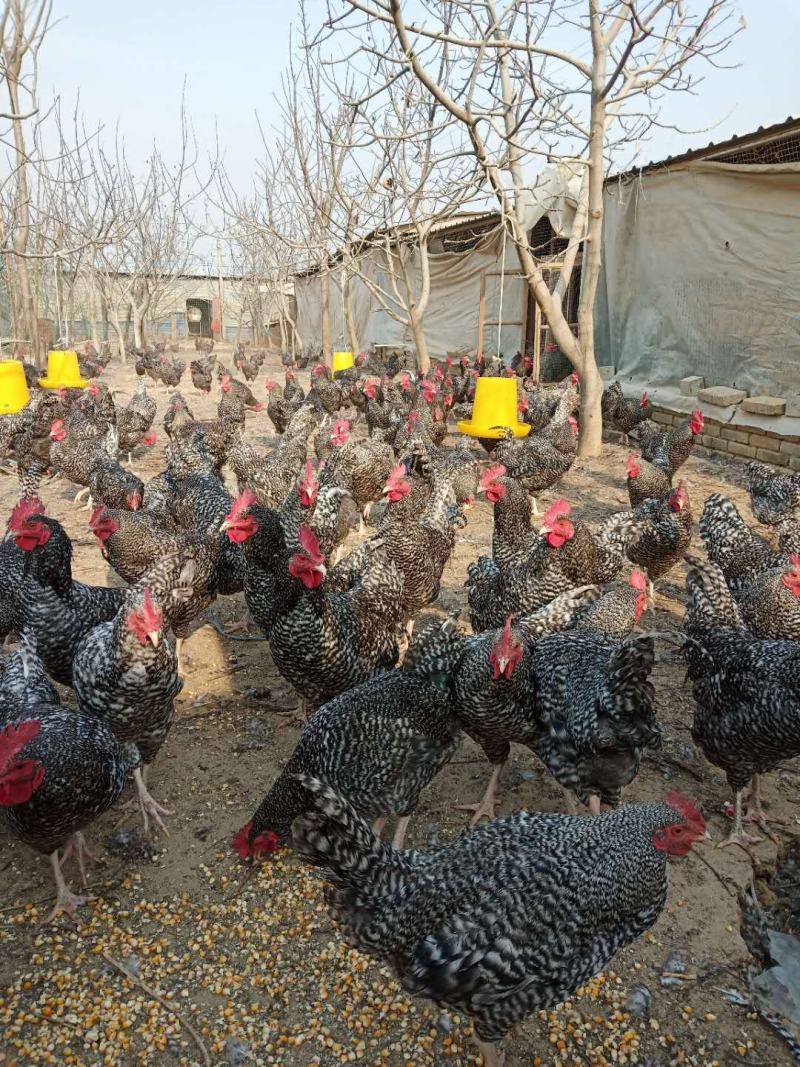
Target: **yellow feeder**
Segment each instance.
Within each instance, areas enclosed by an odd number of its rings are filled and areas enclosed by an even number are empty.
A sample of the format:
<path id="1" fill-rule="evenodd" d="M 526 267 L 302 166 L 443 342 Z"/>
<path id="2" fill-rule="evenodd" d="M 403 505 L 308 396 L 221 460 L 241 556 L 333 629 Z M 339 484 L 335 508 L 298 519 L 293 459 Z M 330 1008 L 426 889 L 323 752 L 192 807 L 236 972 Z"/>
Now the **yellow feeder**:
<path id="1" fill-rule="evenodd" d="M 13 414 L 19 412 L 27 406 L 30 399 L 23 366 L 20 361 L 13 359 L 11 360 L 0 361 L 0 414 Z"/>
<path id="2" fill-rule="evenodd" d="M 333 353 L 332 370 L 334 375 L 339 372 L 348 369 L 354 365 L 354 359 L 352 351 L 341 351 Z"/>
<path id="3" fill-rule="evenodd" d="M 479 377 L 476 383 L 476 390 L 471 419 L 467 421 L 459 421 L 457 427 L 460 432 L 473 437 L 488 439 L 498 439 L 504 436 L 504 430 L 510 429 L 515 437 L 522 438 L 530 433 L 531 425 L 518 422 L 518 411 L 517 384 L 515 378 Z"/>
<path id="4" fill-rule="evenodd" d="M 49 351 L 48 356 L 48 371 L 46 377 L 39 379 L 39 385 L 45 389 L 72 388 L 85 388 L 90 384 L 89 380 L 83 379 L 80 374 L 77 352 L 73 351 Z"/>

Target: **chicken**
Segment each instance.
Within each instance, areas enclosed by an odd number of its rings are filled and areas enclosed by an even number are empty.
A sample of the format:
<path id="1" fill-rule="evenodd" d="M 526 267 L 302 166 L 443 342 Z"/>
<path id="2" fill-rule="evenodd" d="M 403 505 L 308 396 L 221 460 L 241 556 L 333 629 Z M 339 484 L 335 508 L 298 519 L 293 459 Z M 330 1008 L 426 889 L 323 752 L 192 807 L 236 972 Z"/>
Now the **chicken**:
<path id="1" fill-rule="evenodd" d="M 645 499 L 634 511 L 634 516 L 643 524 L 639 536 L 627 549 L 628 558 L 647 573 L 649 580 L 653 582 L 662 577 L 682 560 L 691 543 L 693 520 L 684 481 L 664 497 Z"/>
<path id="2" fill-rule="evenodd" d="M 240 344 L 236 346 L 233 355 L 233 362 L 236 369 L 242 372 L 248 382 L 253 382 L 256 378 L 260 369 L 263 364 L 266 357 L 266 352 L 261 349 L 252 350 L 249 360 L 245 353 L 245 347 Z"/>
<path id="3" fill-rule="evenodd" d="M 286 598 L 288 579 L 283 572 L 287 564 L 288 554 L 281 522 L 276 511 L 257 502 L 253 494 L 246 490 L 235 499 L 220 528 L 232 542 L 241 547 L 244 559 L 244 594 L 249 611 L 264 635 L 269 639 L 276 617 Z"/>
<path id="4" fill-rule="evenodd" d="M 174 717 L 174 698 L 183 686 L 178 676 L 175 650 L 164 635 L 164 612 L 146 585 L 142 590 L 133 588 L 114 619 L 100 624 L 88 632 L 76 648 L 73 663 L 73 683 L 80 710 L 105 722 L 122 744 L 135 746 L 138 755 L 133 772 L 146 833 L 150 817 L 166 833 L 162 817 L 171 813 L 156 801 L 147 790 L 145 773 L 165 741 Z"/>
<path id="5" fill-rule="evenodd" d="M 216 357 L 213 353 L 207 357 L 195 359 L 190 362 L 189 366 L 192 383 L 197 390 L 206 393 L 210 393 L 213 385 L 213 373 L 216 362 Z"/>
<path id="6" fill-rule="evenodd" d="M 116 573 L 127 583 L 135 582 L 158 560 L 171 553 L 180 551 L 182 539 L 178 534 L 167 530 L 160 519 L 146 508 L 135 512 L 124 509 L 110 509 L 100 505 L 93 510 L 88 526 L 98 541 L 102 555 Z"/>
<path id="7" fill-rule="evenodd" d="M 688 422 L 679 427 L 663 430 L 655 423 L 649 420 L 640 424 L 639 437 L 642 457 L 649 462 L 659 466 L 671 476 L 687 461 L 694 447 L 696 437 L 703 432 L 704 418 L 699 409 L 694 409 Z"/>
<path id="8" fill-rule="evenodd" d="M 684 649 L 695 702 L 692 736 L 709 761 L 724 770 L 729 784 L 736 794 L 734 827 L 723 845 L 758 841 L 743 830 L 742 796 L 745 788 L 752 781 L 752 791 L 746 819 L 766 826 L 767 818 L 761 806 L 759 777 L 800 753 L 800 645 L 797 641 L 756 639 L 749 632 L 716 564 L 695 559 L 687 576 L 686 642 Z"/>
<path id="9" fill-rule="evenodd" d="M 117 412 L 117 422 L 118 444 L 120 451 L 127 452 L 130 463 L 132 451 L 143 443 L 149 447 L 156 443 L 156 435 L 151 430 L 157 412 L 157 403 L 147 394 L 145 382 L 141 381 L 136 393 L 126 406 Z"/>
<path id="10" fill-rule="evenodd" d="M 301 776 L 300 785 L 314 794 L 318 810 L 296 820 L 292 831 L 295 848 L 307 863 L 323 868 L 333 887 L 328 897 L 346 936 L 356 947 L 391 963 L 407 991 L 425 996 L 473 1020 L 485 1067 L 501 1067 L 506 1060 L 498 1042 L 528 1014 L 558 1005 L 607 964 L 615 953 L 654 926 L 667 899 L 667 855 L 684 856 L 705 832 L 705 821 L 687 797 L 669 793 L 666 802 L 630 805 L 594 819 L 522 812 L 493 822 L 442 847 L 401 853 L 378 839 L 348 803 L 317 777 Z"/>
<path id="11" fill-rule="evenodd" d="M 267 379 L 265 387 L 268 393 L 267 413 L 278 435 L 284 433 L 293 415 L 303 403 L 305 398 L 302 392 L 293 392 L 291 400 L 285 395 L 283 388 L 271 379 Z"/>
<path id="12" fill-rule="evenodd" d="M 325 416 L 331 417 L 337 413 L 342 403 L 342 392 L 338 384 L 331 379 L 330 370 L 323 363 L 318 363 L 312 368 L 310 384 L 306 399 L 318 412 Z"/>
<path id="13" fill-rule="evenodd" d="M 300 774 L 322 776 L 336 787 L 364 818 L 381 826 L 388 817 L 399 816 L 394 839 L 395 847 L 402 847 L 409 820 L 417 805 L 419 794 L 455 753 L 461 734 L 446 684 L 448 661 L 461 646 L 461 638 L 451 641 L 449 623 L 419 638 L 409 651 L 402 669 L 378 674 L 324 705 L 303 729 L 294 752 L 250 820 L 232 841 L 240 857 L 270 850 L 276 840 L 289 837 L 294 818 L 314 808 L 313 798 L 297 781 Z"/>
<path id="14" fill-rule="evenodd" d="M 300 405 L 305 398 L 304 391 L 297 381 L 295 371 L 288 367 L 285 373 L 285 383 L 283 391 L 283 396 L 287 403 Z"/>
<path id="15" fill-rule="evenodd" d="M 645 500 L 655 497 L 661 498 L 667 495 L 672 487 L 672 478 L 669 472 L 658 465 L 649 463 L 645 460 L 634 456 L 629 456 L 626 469 L 628 493 L 631 507 L 635 508 Z"/>
<path id="16" fill-rule="evenodd" d="M 69 431 L 60 418 L 53 422 L 50 432 L 50 462 L 56 473 L 82 487 L 74 499 L 76 504 L 84 494 L 90 493 L 90 483 L 97 462 L 108 462 L 115 461 L 117 450 L 116 430 L 111 426 L 103 438 L 95 436 L 83 436 L 80 428 L 73 426 Z M 90 430 L 94 428 L 88 423 L 84 429 Z"/>
<path id="17" fill-rule="evenodd" d="M 752 532 L 742 518 L 733 502 L 721 494 L 713 494 L 706 499 L 699 523 L 699 530 L 709 558 L 720 567 L 727 582 L 735 594 L 738 588 L 751 582 L 756 575 L 780 566 L 786 559 L 762 538 Z"/>
<path id="18" fill-rule="evenodd" d="M 95 626 L 114 617 L 124 601 L 125 590 L 85 585 L 72 579 L 72 544 L 59 521 L 41 514 L 29 511 L 12 518 L 10 529 L 17 545 L 25 554 L 22 580 L 7 582 L 9 576 L 0 569 L 0 596 L 14 604 L 22 626 L 35 640 L 37 652 L 51 677 L 61 684 L 72 685 L 72 667 L 75 651 L 83 637 Z"/>
<path id="19" fill-rule="evenodd" d="M 163 419 L 163 427 L 168 438 L 172 439 L 183 430 L 196 421 L 184 397 L 178 392 L 174 392 L 170 398 L 168 406 Z"/>
<path id="20" fill-rule="evenodd" d="M 649 606 L 648 583 L 645 574 L 639 570 L 633 570 L 625 582 L 616 582 L 606 587 L 601 596 L 576 613 L 572 628 L 573 632 L 587 632 L 598 633 L 617 638 L 624 638 L 630 635 L 633 629 Z"/>
<path id="21" fill-rule="evenodd" d="M 466 733 L 481 746 L 492 767 L 492 773 L 484 795 L 479 804 L 466 807 L 474 813 L 471 824 L 476 825 L 483 818 L 495 818 L 496 792 L 502 770 L 509 756 L 511 741 L 535 749 L 540 730 L 535 708 L 535 692 L 530 683 L 530 651 L 535 639 L 568 626 L 577 608 L 599 595 L 596 588 L 590 587 L 562 595 L 538 611 L 514 620 L 510 616 L 502 628 L 462 638 L 462 648 L 449 674 L 454 712 Z"/>
<path id="22" fill-rule="evenodd" d="M 629 434 L 643 422 L 651 418 L 652 409 L 647 392 L 642 392 L 640 399 L 630 398 L 625 398 L 619 383 L 615 382 L 603 391 L 601 404 L 603 421 L 609 423 L 627 439 Z"/>
<path id="23" fill-rule="evenodd" d="M 747 486 L 750 496 L 752 510 L 758 522 L 767 525 L 773 526 L 786 520 L 800 521 L 800 473 L 789 475 L 780 474 L 764 463 L 752 462 L 747 465 Z"/>
<path id="24" fill-rule="evenodd" d="M 361 512 L 362 518 L 362 531 L 369 517 L 373 502 L 380 499 L 387 479 L 395 463 L 394 454 L 390 446 L 375 439 L 369 439 L 360 441 L 352 440 L 340 433 L 336 438 L 341 444 L 335 444 L 320 473 L 320 487 L 336 486 L 347 491 Z"/>
<path id="25" fill-rule="evenodd" d="M 571 467 L 577 454 L 577 442 L 578 426 L 574 416 L 568 414 L 563 422 L 554 420 L 543 431 L 528 438 L 514 439 L 509 430 L 506 439 L 500 440 L 491 452 L 492 462 L 504 466 L 511 477 L 516 478 L 528 492 L 534 496 L 534 513 L 536 513 L 535 496 L 556 484 Z"/>
<path id="26" fill-rule="evenodd" d="M 98 452 L 93 463 L 89 479 L 90 503 L 120 509 L 127 508 L 135 512 L 143 504 L 144 486 L 140 478 L 131 471 L 125 469 L 115 460 L 111 459 L 102 452 Z"/>
<path id="27" fill-rule="evenodd" d="M 86 899 L 73 893 L 64 879 L 62 864 L 72 854 L 76 858 L 82 882 L 86 886 L 85 860 L 92 857 L 83 838 L 83 829 L 115 803 L 122 791 L 128 767 L 125 753 L 106 724 L 90 716 L 50 704 L 40 704 L 0 723 L 0 807 L 4 808 L 6 825 L 10 833 L 24 844 L 50 859 L 57 891 L 56 901 L 48 922 L 63 912 L 72 916 Z"/>
<path id="28" fill-rule="evenodd" d="M 43 704 L 54 705 L 60 704 L 60 698 L 57 690 L 47 675 L 42 662 L 36 653 L 35 641 L 31 635 L 23 631 L 19 636 L 18 644 L 12 655 L 3 663 L 0 675 L 0 722 L 7 721 L 13 716 L 18 717 L 24 712 Z"/>
<path id="29" fill-rule="evenodd" d="M 266 455 L 244 441 L 240 435 L 234 438 L 228 452 L 229 465 L 236 477 L 239 493 L 249 488 L 261 504 L 268 507 L 278 507 L 283 502 L 306 462 L 307 448 L 305 439 L 296 440 L 292 437 L 285 436 L 278 447 L 271 454 Z"/>
<path id="30" fill-rule="evenodd" d="M 502 566 L 493 559 L 482 557 L 469 565 L 466 583 L 472 628 L 477 632 L 502 626 L 508 614 L 525 614 L 548 602 L 560 593 L 586 584 L 601 585 L 613 579 L 623 565 L 626 552 L 642 531 L 642 523 L 630 512 L 615 513 L 606 518 L 595 533 L 584 523 L 570 520 L 571 506 L 562 497 L 552 504 L 543 519 L 539 537 L 529 540 L 527 556 L 509 555 Z"/>

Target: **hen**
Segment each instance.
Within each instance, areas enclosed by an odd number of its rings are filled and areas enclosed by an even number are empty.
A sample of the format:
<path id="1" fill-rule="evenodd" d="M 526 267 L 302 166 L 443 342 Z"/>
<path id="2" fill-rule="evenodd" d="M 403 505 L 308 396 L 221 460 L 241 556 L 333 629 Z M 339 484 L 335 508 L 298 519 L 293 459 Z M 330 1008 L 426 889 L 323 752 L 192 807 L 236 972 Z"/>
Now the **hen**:
<path id="1" fill-rule="evenodd" d="M 619 383 L 615 382 L 603 391 L 601 403 L 603 422 L 609 423 L 627 439 L 629 434 L 643 422 L 652 416 L 652 408 L 647 393 L 643 392 L 640 398 L 625 398 Z"/>
<path id="2" fill-rule="evenodd" d="M 708 760 L 725 771 L 729 785 L 736 792 L 734 828 L 724 844 L 747 843 L 756 839 L 743 831 L 742 793 L 752 780 L 752 790 L 747 818 L 764 826 L 767 820 L 761 807 L 760 776 L 800 753 L 800 645 L 795 641 L 758 639 L 749 634 L 717 565 L 694 559 L 687 580 L 687 637 L 684 652 L 693 686 L 695 710 L 692 734 Z"/>
<path id="3" fill-rule="evenodd" d="M 634 456 L 629 456 L 626 469 L 628 493 L 631 507 L 635 508 L 644 501 L 651 498 L 665 496 L 670 492 L 672 485 L 672 478 L 670 473 L 655 463 L 649 463 L 645 460 Z"/>
<path id="4" fill-rule="evenodd" d="M 667 855 L 684 856 L 705 832 L 705 821 L 687 798 L 669 793 L 665 803 L 635 804 L 593 819 L 522 812 L 490 823 L 443 847 L 403 853 L 380 841 L 347 802 L 317 778 L 302 776 L 300 784 L 315 795 L 317 811 L 297 819 L 292 830 L 295 847 L 306 862 L 324 868 L 333 888 L 328 896 L 348 939 L 358 948 L 391 962 L 406 990 L 428 997 L 472 1019 L 485 1067 L 501 1067 L 506 1058 L 497 1043 L 530 1013 L 562 1003 L 624 947 L 654 925 L 667 899 Z"/>
<path id="5" fill-rule="evenodd" d="M 348 799 L 363 818 L 376 822 L 376 831 L 392 816 L 399 817 L 394 839 L 394 847 L 402 847 L 408 822 L 417 805 L 419 794 L 454 754 L 461 734 L 445 681 L 450 660 L 460 647 L 460 638 L 452 642 L 447 623 L 415 641 L 401 670 L 381 673 L 324 705 L 303 729 L 294 752 L 251 819 L 234 838 L 234 846 L 242 857 L 268 850 L 273 839 L 288 837 L 294 818 L 314 808 L 313 797 L 299 784 L 298 774 L 324 776 Z"/>
<path id="6" fill-rule="evenodd" d="M 56 904 L 47 921 L 63 912 L 72 915 L 87 898 L 75 895 L 69 888 L 62 873 L 62 864 L 71 854 L 76 857 L 82 882 L 86 886 L 85 860 L 92 857 L 81 833 L 86 826 L 115 803 L 122 791 L 128 767 L 123 750 L 106 724 L 90 716 L 50 704 L 40 704 L 10 718 L 0 722 L 0 771 L 0 805 L 5 811 L 5 822 L 11 834 L 32 849 L 49 857 L 57 890 Z"/>
<path id="7" fill-rule="evenodd" d="M 640 425 L 639 437 L 642 457 L 649 462 L 660 467 L 671 476 L 687 461 L 694 447 L 696 437 L 703 432 L 704 418 L 698 408 L 691 412 L 690 419 L 680 427 L 663 430 L 655 423 L 647 420 Z"/>
<path id="8" fill-rule="evenodd" d="M 635 564 L 645 570 L 652 583 L 667 573 L 682 560 L 691 543 L 693 520 L 685 484 L 682 480 L 678 486 L 663 498 L 651 498 L 644 501 L 635 509 L 634 514 L 641 524 L 639 536 L 627 549 L 628 558 Z"/>
<path id="9" fill-rule="evenodd" d="M 174 715 L 174 698 L 181 688 L 174 649 L 164 637 L 164 613 L 148 588 L 130 590 L 123 606 L 112 621 L 102 623 L 89 631 L 76 648 L 73 664 L 73 683 L 81 712 L 104 721 L 119 741 L 127 746 L 134 746 L 137 754 L 132 760 L 134 778 L 146 833 L 149 817 L 166 832 L 161 816 L 171 814 L 151 796 L 146 787 L 146 769 L 153 762 L 169 731 Z"/>
<path id="10" fill-rule="evenodd" d="M 141 380 L 136 393 L 126 406 L 117 412 L 117 421 L 118 443 L 120 450 L 127 453 L 130 463 L 132 451 L 142 443 L 151 446 L 156 442 L 155 433 L 151 431 L 157 409 L 156 401 L 147 395 L 145 382 Z"/>
<path id="11" fill-rule="evenodd" d="M 784 476 L 763 463 L 752 462 L 747 465 L 747 486 L 750 496 L 752 510 L 758 522 L 767 525 L 774 526 L 785 520 L 800 520 L 800 473 Z"/>
<path id="12" fill-rule="evenodd" d="M 752 582 L 753 578 L 764 571 L 771 570 L 785 562 L 785 557 L 763 539 L 752 532 L 742 518 L 733 502 L 721 494 L 713 494 L 706 499 L 699 523 L 699 530 L 709 558 L 720 567 L 727 583 L 735 594 L 739 588 Z"/>

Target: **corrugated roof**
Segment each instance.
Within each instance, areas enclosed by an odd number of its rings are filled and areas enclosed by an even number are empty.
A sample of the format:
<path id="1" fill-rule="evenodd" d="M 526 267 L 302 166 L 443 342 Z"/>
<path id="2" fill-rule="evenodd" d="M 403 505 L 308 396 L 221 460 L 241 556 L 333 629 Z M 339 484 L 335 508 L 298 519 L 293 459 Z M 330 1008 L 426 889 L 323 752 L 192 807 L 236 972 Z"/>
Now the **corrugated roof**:
<path id="1" fill-rule="evenodd" d="M 753 147 L 759 144 L 776 140 L 788 134 L 800 132 L 800 118 L 789 116 L 782 122 L 766 127 L 760 127 L 756 130 L 746 134 L 736 135 L 727 140 L 719 142 L 711 142 L 706 146 L 631 168 L 624 172 L 609 177 L 606 182 L 611 182 L 629 179 L 659 169 L 664 169 L 691 161 L 713 159 L 719 156 Z"/>

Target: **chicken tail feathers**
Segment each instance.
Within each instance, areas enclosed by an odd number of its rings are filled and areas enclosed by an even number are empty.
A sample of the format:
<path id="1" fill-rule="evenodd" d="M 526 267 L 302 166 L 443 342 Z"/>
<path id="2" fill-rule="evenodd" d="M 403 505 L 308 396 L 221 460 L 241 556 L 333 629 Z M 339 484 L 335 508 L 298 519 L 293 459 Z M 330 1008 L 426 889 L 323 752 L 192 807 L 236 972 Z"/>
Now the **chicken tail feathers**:
<path id="1" fill-rule="evenodd" d="M 339 795 L 323 780 L 300 773 L 297 780 L 313 797 L 317 809 L 296 818 L 292 825 L 292 835 L 294 848 L 307 864 L 328 869 L 330 879 L 337 885 L 354 885 L 367 875 L 375 862 L 387 848 L 375 835 L 372 830 L 347 801 Z"/>
<path id="2" fill-rule="evenodd" d="M 720 567 L 714 562 L 702 560 L 696 557 L 686 557 L 690 567 L 686 579 L 686 585 L 688 597 L 686 622 L 688 631 L 704 630 L 713 627 L 729 627 L 733 629 L 743 629 L 744 625 L 740 611 L 730 592 Z"/>
<path id="3" fill-rule="evenodd" d="M 530 614 L 520 616 L 515 622 L 516 629 L 528 640 L 535 640 L 547 634 L 558 632 L 568 627 L 574 619 L 577 612 L 595 602 L 602 595 L 598 586 L 589 585 L 575 588 L 558 595 L 551 601 Z"/>
<path id="4" fill-rule="evenodd" d="M 648 679 L 654 664 L 655 655 L 653 638 L 649 635 L 636 635 L 621 643 L 612 656 L 607 667 L 607 684 L 611 702 L 608 712 L 615 725 L 615 733 L 636 745 L 659 747 L 661 736 L 653 708 L 654 687 Z"/>
<path id="5" fill-rule="evenodd" d="M 430 626 L 417 636 L 409 648 L 403 664 L 403 670 L 409 671 L 429 681 L 434 685 L 443 689 L 447 687 L 451 675 L 464 649 L 465 638 L 452 619 L 447 619 L 443 624 Z"/>

